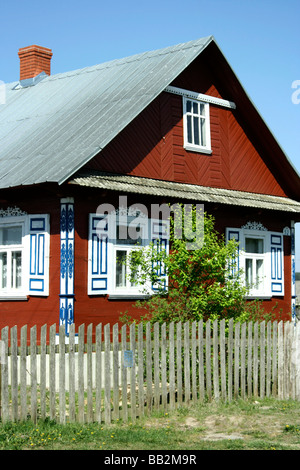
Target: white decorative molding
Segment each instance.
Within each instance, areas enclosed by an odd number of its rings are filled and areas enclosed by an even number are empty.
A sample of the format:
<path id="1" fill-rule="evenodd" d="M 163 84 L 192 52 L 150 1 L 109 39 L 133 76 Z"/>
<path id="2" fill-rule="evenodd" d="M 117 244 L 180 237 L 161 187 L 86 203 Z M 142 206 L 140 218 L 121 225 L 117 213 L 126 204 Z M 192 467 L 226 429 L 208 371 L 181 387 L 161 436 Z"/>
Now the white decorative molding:
<path id="1" fill-rule="evenodd" d="M 167 86 L 165 90 L 165 91 L 170 93 L 175 94 L 197 100 L 220 106 L 231 109 L 236 109 L 236 106 L 234 102 L 216 97 L 204 94 L 199 93 L 184 89 L 172 86 Z"/>
<path id="2" fill-rule="evenodd" d="M 23 211 L 19 208 L 15 206 L 16 207 L 9 207 L 6 209 L 0 209 L 0 217 L 7 217 L 22 216 L 27 215 L 27 211 Z"/>
<path id="3" fill-rule="evenodd" d="M 286 226 L 287 227 L 284 227 L 283 231 L 283 235 L 288 236 L 292 235 L 291 234 L 291 232 L 290 227 Z"/>
<path id="4" fill-rule="evenodd" d="M 268 231 L 268 229 L 262 225 L 262 223 L 254 221 L 248 221 L 248 222 L 240 228 L 244 229 L 253 230 L 264 231 Z"/>

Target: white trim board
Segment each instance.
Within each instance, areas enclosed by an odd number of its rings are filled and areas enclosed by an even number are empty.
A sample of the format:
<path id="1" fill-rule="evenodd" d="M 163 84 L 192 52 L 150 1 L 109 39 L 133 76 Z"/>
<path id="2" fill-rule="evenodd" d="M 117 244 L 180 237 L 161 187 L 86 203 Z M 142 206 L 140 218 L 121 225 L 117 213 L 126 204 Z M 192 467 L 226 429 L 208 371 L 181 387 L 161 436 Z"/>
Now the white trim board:
<path id="1" fill-rule="evenodd" d="M 166 92 L 183 96 L 216 105 L 231 109 L 236 109 L 236 107 L 235 103 L 228 100 L 226 100 L 208 95 L 199 93 L 177 87 L 169 86 L 165 88 Z"/>

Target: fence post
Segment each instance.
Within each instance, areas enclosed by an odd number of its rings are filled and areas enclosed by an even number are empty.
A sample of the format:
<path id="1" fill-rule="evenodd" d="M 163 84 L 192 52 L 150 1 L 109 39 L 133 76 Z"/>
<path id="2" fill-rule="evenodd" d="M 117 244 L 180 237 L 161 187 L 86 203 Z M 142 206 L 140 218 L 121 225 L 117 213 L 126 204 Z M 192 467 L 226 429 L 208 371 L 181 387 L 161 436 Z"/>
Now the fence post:
<path id="1" fill-rule="evenodd" d="M 20 347 L 20 417 L 23 422 L 27 419 L 27 362 L 27 325 L 25 325 L 21 328 Z"/>

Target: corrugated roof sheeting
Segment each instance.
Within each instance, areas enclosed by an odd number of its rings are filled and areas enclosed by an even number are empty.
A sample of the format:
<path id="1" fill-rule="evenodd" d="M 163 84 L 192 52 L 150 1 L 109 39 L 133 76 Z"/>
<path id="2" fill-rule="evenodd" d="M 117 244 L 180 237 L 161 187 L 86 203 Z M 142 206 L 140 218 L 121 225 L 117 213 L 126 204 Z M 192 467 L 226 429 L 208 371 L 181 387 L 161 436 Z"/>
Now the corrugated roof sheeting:
<path id="1" fill-rule="evenodd" d="M 140 54 L 130 57 L 79 70 L 46 77 L 34 86 L 21 89 L 17 82 L 6 86 L 6 104 L 0 106 L 0 188 L 40 183 L 48 181 L 62 183 L 103 148 L 123 129 L 190 63 L 197 57 L 213 38 L 209 37 L 156 51 Z"/>
<path id="2" fill-rule="evenodd" d="M 83 186 L 112 190 L 125 193 L 132 193 L 155 196 L 163 196 L 199 202 L 206 202 L 248 207 L 268 209 L 280 211 L 285 211 L 293 213 L 300 213 L 300 203 L 289 198 L 225 189 L 200 186 L 195 185 L 165 181 L 151 179 L 134 176 L 124 175 L 104 174 L 90 175 L 80 174 L 68 183 Z"/>

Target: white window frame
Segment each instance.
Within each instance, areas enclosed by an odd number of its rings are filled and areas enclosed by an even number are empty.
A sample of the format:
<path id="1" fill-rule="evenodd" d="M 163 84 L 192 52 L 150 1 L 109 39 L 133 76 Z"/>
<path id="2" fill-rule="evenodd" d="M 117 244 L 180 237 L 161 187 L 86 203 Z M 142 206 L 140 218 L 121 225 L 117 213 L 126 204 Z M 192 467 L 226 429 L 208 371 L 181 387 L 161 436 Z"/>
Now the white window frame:
<path id="1" fill-rule="evenodd" d="M 241 234 L 242 236 L 240 251 L 240 266 L 243 270 L 243 274 L 245 285 L 246 283 L 246 260 L 250 258 L 254 264 L 258 260 L 263 260 L 263 280 L 262 278 L 257 286 L 256 280 L 249 290 L 248 297 L 252 298 L 261 298 L 266 297 L 268 298 L 272 296 L 270 288 L 270 281 L 271 271 L 270 258 L 269 254 L 270 252 L 269 235 L 268 237 L 269 232 L 260 231 L 243 229 Z M 263 241 L 263 253 L 259 254 L 254 253 L 246 252 L 245 248 L 246 244 L 246 238 L 258 239 Z M 256 273 L 256 265 L 253 269 L 254 273 Z"/>
<path id="2" fill-rule="evenodd" d="M 151 283 L 151 279 L 143 285 L 132 286 L 127 284 L 126 286 L 116 286 L 116 258 L 118 250 L 124 250 L 128 254 L 133 251 L 141 248 L 150 246 L 150 242 L 154 242 L 154 249 L 159 250 L 163 248 L 168 254 L 169 246 L 169 222 L 140 216 L 133 220 L 129 215 L 129 222 L 126 215 L 120 219 L 121 225 L 128 221 L 131 228 L 135 230 L 135 226 L 139 226 L 144 230 L 141 242 L 136 244 L 126 243 L 126 240 L 117 242 L 117 223 L 118 217 L 115 213 L 105 214 L 96 214 L 90 213 L 89 218 L 88 264 L 87 290 L 88 296 L 95 296 L 108 295 L 108 299 L 133 299 L 144 298 L 155 294 L 158 290 L 158 286 Z M 168 289 L 168 277 L 163 265 L 161 262 L 159 277 L 164 289 Z"/>
<path id="3" fill-rule="evenodd" d="M 183 116 L 184 138 L 184 147 L 186 150 L 201 153 L 210 154 L 212 153 L 211 146 L 210 123 L 210 112 L 209 103 L 199 100 L 183 96 Z M 192 142 L 189 142 L 188 135 L 188 116 L 194 116 L 198 118 L 198 132 L 200 141 L 199 145 L 194 143 L 195 139 L 194 125 L 192 119 Z M 188 102 L 192 102 L 192 109 L 193 107 L 193 103 L 196 103 L 199 111 L 199 113 L 195 113 L 187 111 L 187 106 Z M 204 120 L 204 124 L 205 145 L 201 145 L 201 120 Z M 204 110 L 204 114 L 200 113 L 201 105 L 201 104 Z"/>
<path id="4" fill-rule="evenodd" d="M 29 215 L 9 216 L 0 217 L 0 228 L 5 227 L 22 226 L 22 245 L 8 245 L 10 251 L 22 251 L 22 285 L 20 289 L 15 289 L 7 286 L 4 290 L 0 286 L 0 301 L 11 300 L 28 300 L 28 296 L 49 296 L 49 262 L 50 240 L 50 222 L 49 215 L 45 214 L 38 214 L 34 215 L 28 214 Z M 5 245 L 0 245 L 0 252 L 8 251 Z M 11 270 L 9 269 L 7 275 L 10 276 Z"/>
<path id="5" fill-rule="evenodd" d="M 268 299 L 275 296 L 283 297 L 285 293 L 284 260 L 284 254 L 283 233 L 277 232 L 269 231 L 260 224 L 248 222 L 246 227 L 238 228 L 226 227 L 226 240 L 235 239 L 238 244 L 238 254 L 236 262 L 228 268 L 233 271 L 233 275 L 236 270 L 241 270 L 242 278 L 246 285 L 246 259 L 250 258 L 254 260 L 263 259 L 264 265 L 264 272 L 263 279 L 259 287 L 253 286 L 248 293 L 247 298 L 255 298 Z M 245 238 L 263 239 L 264 245 L 264 254 L 245 253 Z"/>
<path id="6" fill-rule="evenodd" d="M 26 265 L 27 267 L 27 257 L 25 248 L 26 244 L 26 216 L 20 216 L 22 217 L 16 216 L 18 217 L 6 217 L 0 219 L 0 229 L 5 228 L 16 227 L 21 226 L 22 230 L 22 243 L 19 245 L 0 245 L 0 253 L 7 253 L 7 283 L 6 288 L 2 288 L 0 285 L 0 300 L 5 299 L 15 299 L 22 298 L 26 297 L 26 288 L 28 281 Z M 11 260 L 12 252 L 16 251 L 21 251 L 22 261 L 22 283 L 20 288 L 15 288 L 10 285 L 11 273 Z"/>
<path id="7" fill-rule="evenodd" d="M 115 232 L 115 238 L 114 236 L 115 243 L 112 242 L 112 246 L 113 266 L 112 275 L 111 296 L 121 296 L 125 295 L 130 296 L 141 296 L 145 295 L 144 288 L 138 285 L 134 286 L 130 285 L 130 265 L 126 263 L 127 271 L 125 279 L 126 286 L 117 286 L 116 283 L 117 259 L 117 251 L 125 251 L 127 259 L 131 252 L 138 250 L 140 246 L 141 247 L 147 246 L 147 239 L 146 241 L 142 235 L 142 242 L 134 244 L 127 244 L 125 240 L 123 244 L 120 240 L 117 244 L 117 217 L 115 220 L 115 227 L 113 228 Z M 138 223 L 131 221 L 129 226 L 137 228 L 139 226 L 144 234 L 148 232 L 148 219 L 146 218 L 141 221 L 140 218 Z M 129 225 L 127 225 L 128 230 Z"/>

